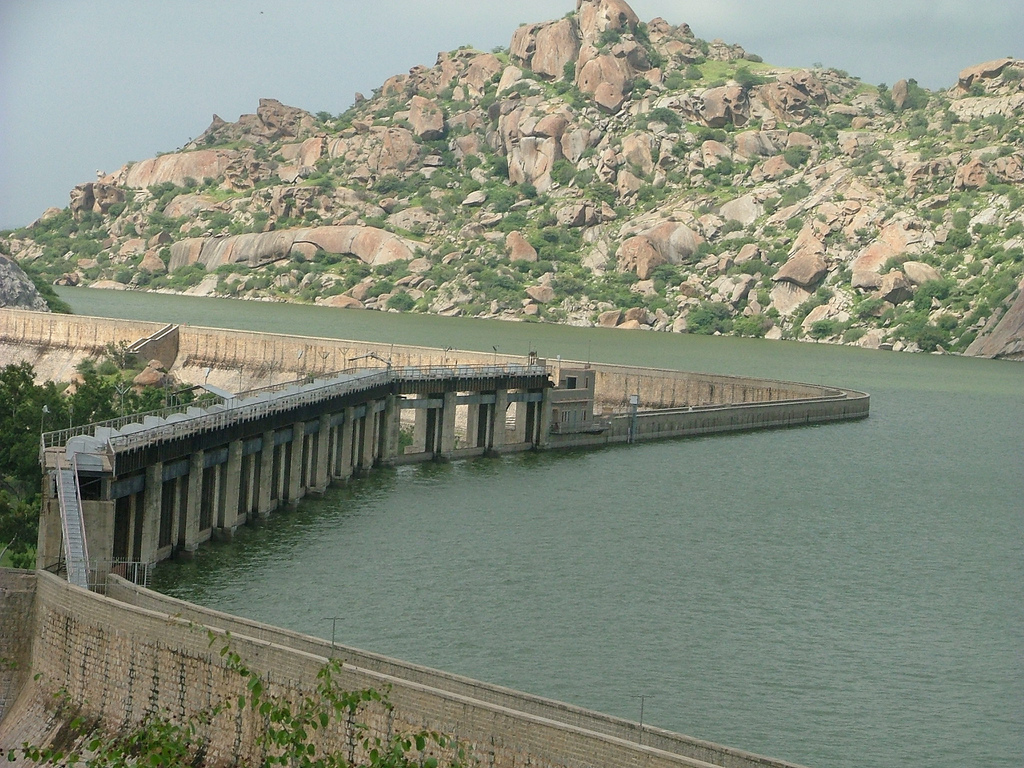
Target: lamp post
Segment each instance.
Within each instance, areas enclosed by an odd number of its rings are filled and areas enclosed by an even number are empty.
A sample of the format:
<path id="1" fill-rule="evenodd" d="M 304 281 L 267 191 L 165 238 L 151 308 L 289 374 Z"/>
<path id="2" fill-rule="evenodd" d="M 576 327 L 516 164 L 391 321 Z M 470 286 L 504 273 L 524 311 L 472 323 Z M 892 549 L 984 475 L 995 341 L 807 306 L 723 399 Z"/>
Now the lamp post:
<path id="1" fill-rule="evenodd" d="M 48 406 L 44 404 L 41 411 L 40 420 L 40 435 L 42 435 L 44 431 L 44 416 L 50 413 Z"/>
<path id="2" fill-rule="evenodd" d="M 132 386 L 122 383 L 120 383 L 114 386 L 119 396 L 119 402 L 120 416 L 124 417 L 124 408 L 123 399 L 124 395 Z M 165 387 L 165 407 L 167 398 L 166 391 L 166 384 Z"/>

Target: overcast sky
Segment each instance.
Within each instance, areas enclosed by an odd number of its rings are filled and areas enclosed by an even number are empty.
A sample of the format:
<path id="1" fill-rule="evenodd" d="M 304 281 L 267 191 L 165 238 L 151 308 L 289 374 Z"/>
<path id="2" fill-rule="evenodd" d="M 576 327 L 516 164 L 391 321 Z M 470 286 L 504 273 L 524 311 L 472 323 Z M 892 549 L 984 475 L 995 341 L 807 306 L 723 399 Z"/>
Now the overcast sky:
<path id="1" fill-rule="evenodd" d="M 517 24 L 557 18 L 574 9 L 576 0 L 291 0 L 162 0 L 0 0 L 0 229 L 27 225 L 49 206 L 65 207 L 71 187 L 95 178 L 95 170 L 112 171 L 126 163 L 180 147 L 207 127 L 214 112 L 229 121 L 255 111 L 259 98 L 268 97 L 312 111 L 342 112 L 351 105 L 356 90 L 368 94 L 388 77 L 418 64 L 433 65 L 437 52 L 469 44 L 484 50 L 507 45 Z M 659 16 L 674 24 L 689 23 L 697 36 L 737 43 L 777 65 L 808 66 L 817 63 L 846 70 L 874 84 L 912 77 L 928 88 L 950 87 L 963 67 L 1004 56 L 1024 56 L 1024 0 L 634 0 L 632 6 L 643 21 Z"/>

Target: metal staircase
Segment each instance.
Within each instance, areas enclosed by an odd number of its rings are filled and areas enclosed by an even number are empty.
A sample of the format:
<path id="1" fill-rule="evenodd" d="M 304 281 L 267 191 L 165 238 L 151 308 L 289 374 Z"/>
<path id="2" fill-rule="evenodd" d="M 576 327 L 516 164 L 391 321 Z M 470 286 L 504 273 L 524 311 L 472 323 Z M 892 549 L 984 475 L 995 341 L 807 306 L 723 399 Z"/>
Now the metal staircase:
<path id="1" fill-rule="evenodd" d="M 78 586 L 88 589 L 89 571 L 89 558 L 82 511 L 82 506 L 77 473 L 77 463 L 73 454 L 69 464 L 66 457 L 60 462 L 56 473 L 57 493 L 61 514 L 67 575 L 68 581 Z"/>

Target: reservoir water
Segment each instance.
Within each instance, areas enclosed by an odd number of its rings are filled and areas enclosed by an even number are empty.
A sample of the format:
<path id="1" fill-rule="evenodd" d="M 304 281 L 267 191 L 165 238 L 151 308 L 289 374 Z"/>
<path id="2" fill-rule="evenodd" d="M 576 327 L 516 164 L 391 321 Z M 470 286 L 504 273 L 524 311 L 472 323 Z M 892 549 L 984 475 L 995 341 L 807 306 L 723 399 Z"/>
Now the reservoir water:
<path id="1" fill-rule="evenodd" d="M 329 639 L 337 616 L 337 641 L 636 720 L 654 725 L 811 766 L 1021 766 L 1024 757 L 1024 366 L 1018 363 L 867 351 L 833 346 L 479 321 L 156 295 L 61 289 L 77 313 L 258 330 L 518 353 L 532 348 L 547 356 L 829 383 L 871 392 L 871 417 L 862 422 L 567 453 L 536 454 L 380 471 L 245 530 L 233 543 L 204 546 L 195 562 L 161 564 L 155 587 L 176 597 Z"/>

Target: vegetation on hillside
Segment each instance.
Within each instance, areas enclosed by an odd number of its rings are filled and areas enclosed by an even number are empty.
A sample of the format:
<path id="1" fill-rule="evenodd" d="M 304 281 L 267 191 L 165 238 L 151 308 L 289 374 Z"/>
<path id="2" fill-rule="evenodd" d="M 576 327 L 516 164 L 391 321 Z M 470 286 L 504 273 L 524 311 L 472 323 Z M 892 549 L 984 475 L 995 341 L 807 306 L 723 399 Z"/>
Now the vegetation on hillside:
<path id="1" fill-rule="evenodd" d="M 4 236 L 7 248 L 45 282 L 85 285 L 109 280 L 120 286 L 400 311 L 814 340 L 914 350 L 963 351 L 1005 307 L 1024 275 L 1024 131 L 1020 126 L 1024 63 L 1008 60 L 968 71 L 949 91 L 927 91 L 912 79 L 875 86 L 823 65 L 800 71 L 774 67 L 739 47 L 697 39 L 685 25 L 627 23 L 585 36 L 571 13 L 580 41 L 580 50 L 545 52 L 566 59 L 559 73 L 533 68 L 541 53 L 521 44 L 487 53 L 464 47 L 439 56 L 437 64 L 394 77 L 343 114 L 311 113 L 270 102 L 237 123 L 217 122 L 181 152 L 154 160 L 179 163 L 174 181 L 128 166 L 106 180 L 77 188 L 70 207 Z M 356 248 L 337 253 L 302 239 L 256 242 L 259 234 L 351 226 L 395 236 L 405 256 Z M 618 105 L 589 90 L 587 68 L 600 60 L 625 72 Z M 180 167 L 209 168 L 215 152 L 224 169 L 209 177 L 181 176 Z M 678 245 L 684 227 L 693 247 Z"/>

